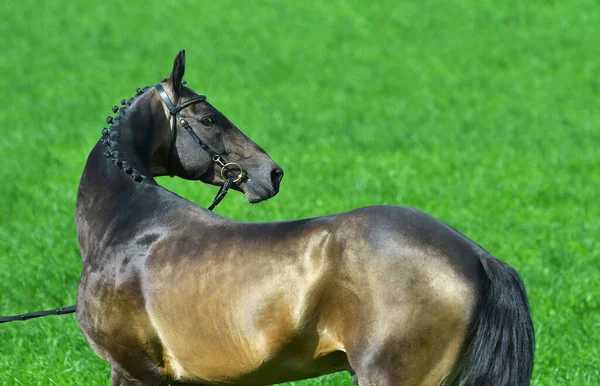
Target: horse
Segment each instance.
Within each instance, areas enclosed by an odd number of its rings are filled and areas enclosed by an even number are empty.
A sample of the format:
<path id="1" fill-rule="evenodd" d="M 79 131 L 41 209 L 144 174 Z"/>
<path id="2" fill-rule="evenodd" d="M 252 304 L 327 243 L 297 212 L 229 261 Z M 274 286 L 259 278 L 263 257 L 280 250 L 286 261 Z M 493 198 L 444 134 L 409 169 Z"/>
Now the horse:
<path id="1" fill-rule="evenodd" d="M 77 321 L 86 340 L 98 356 L 110 364 L 112 385 L 157 385 L 212 384 L 263 385 L 304 379 L 340 371 L 349 371 L 361 385 L 530 385 L 534 355 L 534 330 L 524 285 L 517 272 L 456 230 L 417 209 L 395 206 L 371 206 L 339 214 L 301 220 L 266 223 L 246 223 L 224 218 L 159 186 L 154 177 L 169 175 L 219 186 L 242 192 L 250 204 L 271 198 L 278 192 L 284 171 L 260 148 L 203 97 L 184 85 L 185 51 L 178 52 L 170 76 L 155 86 L 145 87 L 112 111 L 118 116 L 106 118 L 111 127 L 105 129 L 87 159 L 78 190 L 75 219 L 83 266 L 77 297 Z"/>

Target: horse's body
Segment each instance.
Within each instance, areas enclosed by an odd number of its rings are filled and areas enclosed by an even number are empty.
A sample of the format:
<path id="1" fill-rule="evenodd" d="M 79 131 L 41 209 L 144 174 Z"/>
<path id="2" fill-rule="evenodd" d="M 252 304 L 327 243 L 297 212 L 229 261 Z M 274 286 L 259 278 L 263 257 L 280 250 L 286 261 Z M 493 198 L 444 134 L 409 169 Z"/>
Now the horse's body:
<path id="1" fill-rule="evenodd" d="M 154 90 L 149 90 L 131 104 L 146 108 L 144 125 L 137 123 L 139 114 L 125 114 L 120 124 L 119 150 L 145 178 L 139 183 L 102 156 L 106 146 L 99 142 L 90 155 L 80 185 L 75 219 L 84 263 L 77 304 L 78 319 L 85 336 L 98 355 L 111 364 L 113 385 L 196 383 L 269 384 L 312 377 L 341 370 L 355 371 L 362 385 L 439 385 L 463 379 L 470 385 L 528 385 L 533 364 L 533 329 L 522 283 L 515 272 L 454 229 L 417 210 L 399 207 L 369 207 L 338 215 L 280 223 L 242 223 L 223 218 L 158 186 L 151 176 L 166 174 L 169 143 L 168 118 Z M 253 202 L 275 195 L 283 172 L 261 150 L 224 119 L 227 126 L 211 145 L 247 169 L 249 180 L 237 186 Z M 191 152 L 184 141 L 177 143 L 176 175 L 218 184 L 224 183 L 204 154 Z M 176 97 L 185 99 L 187 90 L 177 91 L 183 74 L 181 54 L 166 85 Z M 193 111 L 199 116 L 209 109 L 204 103 Z"/>

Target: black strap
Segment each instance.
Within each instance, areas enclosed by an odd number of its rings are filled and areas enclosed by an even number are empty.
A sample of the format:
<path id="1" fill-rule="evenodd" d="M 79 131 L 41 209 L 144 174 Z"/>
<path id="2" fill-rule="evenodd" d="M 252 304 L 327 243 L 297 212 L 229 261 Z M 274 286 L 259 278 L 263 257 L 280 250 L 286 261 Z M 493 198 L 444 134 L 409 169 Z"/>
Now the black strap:
<path id="1" fill-rule="evenodd" d="M 177 138 L 176 121 L 177 120 L 173 119 L 171 130 L 171 141 L 168 158 L 168 171 L 170 178 L 174 177 L 173 170 L 173 155 Z"/>
<path id="2" fill-rule="evenodd" d="M 232 185 L 233 183 L 233 179 L 229 177 L 221 187 L 218 192 L 214 199 L 212 204 L 208 207 L 208 210 L 212 211 L 221 201 L 225 196 Z"/>
<path id="3" fill-rule="evenodd" d="M 60 315 L 72 313 L 76 312 L 76 305 L 72 305 L 72 306 L 54 309 L 52 310 L 38 311 L 30 313 L 23 314 L 11 316 L 4 316 L 0 317 L 0 323 L 15 321 L 22 321 L 34 318 L 46 316 L 51 315 Z"/>

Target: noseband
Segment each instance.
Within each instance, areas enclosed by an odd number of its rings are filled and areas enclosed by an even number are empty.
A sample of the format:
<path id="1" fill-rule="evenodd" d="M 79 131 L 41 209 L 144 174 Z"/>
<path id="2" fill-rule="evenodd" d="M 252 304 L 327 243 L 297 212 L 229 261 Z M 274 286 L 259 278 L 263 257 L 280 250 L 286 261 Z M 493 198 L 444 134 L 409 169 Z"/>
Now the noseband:
<path id="1" fill-rule="evenodd" d="M 177 106 L 174 105 L 160 83 L 154 86 L 161 98 L 169 110 L 171 116 L 174 117 L 172 124 L 171 131 L 172 135 L 168 159 L 168 171 L 170 176 L 173 177 L 172 170 L 173 158 L 173 154 L 175 150 L 176 134 L 176 129 L 177 121 L 179 121 L 183 128 L 190 134 L 192 138 L 202 149 L 208 153 L 214 163 L 221 167 L 220 175 L 225 181 L 208 209 L 212 211 L 221 201 L 225 196 L 232 185 L 240 183 L 245 178 L 246 174 L 240 165 L 234 162 L 225 162 L 219 154 L 218 154 L 199 138 L 187 121 L 181 116 L 180 111 L 191 105 L 203 102 L 207 99 L 204 95 L 189 100 Z M 225 171 L 231 167 L 238 167 L 239 173 L 236 178 L 225 178 Z"/>

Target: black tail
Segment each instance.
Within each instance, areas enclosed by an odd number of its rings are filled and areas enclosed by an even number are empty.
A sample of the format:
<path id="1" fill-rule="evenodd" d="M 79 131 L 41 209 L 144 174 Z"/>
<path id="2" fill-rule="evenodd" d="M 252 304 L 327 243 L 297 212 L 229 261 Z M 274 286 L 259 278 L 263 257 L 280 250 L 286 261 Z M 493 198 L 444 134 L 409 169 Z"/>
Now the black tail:
<path id="1" fill-rule="evenodd" d="M 469 344 L 466 351 L 459 383 L 466 386 L 530 386 L 534 360 L 535 340 L 533 323 L 523 282 L 517 272 L 505 263 L 490 256 L 482 256 L 481 261 L 485 272 L 486 278 L 477 314 L 474 320 Z"/>

